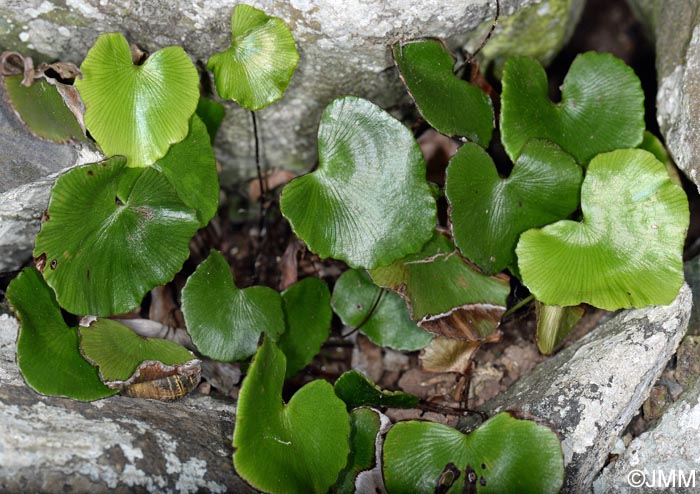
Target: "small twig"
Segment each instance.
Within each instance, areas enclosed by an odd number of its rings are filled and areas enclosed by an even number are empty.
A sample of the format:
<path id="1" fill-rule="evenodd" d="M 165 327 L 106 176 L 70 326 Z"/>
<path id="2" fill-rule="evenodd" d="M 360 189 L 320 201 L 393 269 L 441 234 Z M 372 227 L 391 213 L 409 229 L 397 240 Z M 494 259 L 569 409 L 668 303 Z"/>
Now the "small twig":
<path id="1" fill-rule="evenodd" d="M 496 12 L 492 23 L 486 35 L 480 44 L 472 54 L 465 58 L 465 60 L 456 67 L 453 72 L 456 74 L 465 66 L 471 63 L 479 52 L 482 50 L 491 37 L 497 25 L 498 20 L 500 15 L 500 4 L 499 0 L 496 0 Z"/>
<path id="2" fill-rule="evenodd" d="M 346 338 L 350 336 L 358 331 L 366 324 L 373 314 L 382 298 L 382 297 L 386 290 L 384 288 L 380 288 L 380 290 L 372 306 L 369 311 L 360 323 L 354 328 L 346 334 L 341 334 L 341 338 Z"/>
<path id="3" fill-rule="evenodd" d="M 534 296 L 535 295 L 531 294 L 529 296 L 525 298 L 509 309 L 504 313 L 501 319 L 501 320 L 505 320 L 508 317 L 533 300 L 534 300 Z"/>
<path id="4" fill-rule="evenodd" d="M 458 415 L 460 416 L 477 415 L 483 420 L 489 419 L 486 413 L 476 410 L 460 407 L 458 408 L 438 405 L 421 400 L 416 407 L 421 410 L 430 412 L 439 413 L 446 415 Z"/>

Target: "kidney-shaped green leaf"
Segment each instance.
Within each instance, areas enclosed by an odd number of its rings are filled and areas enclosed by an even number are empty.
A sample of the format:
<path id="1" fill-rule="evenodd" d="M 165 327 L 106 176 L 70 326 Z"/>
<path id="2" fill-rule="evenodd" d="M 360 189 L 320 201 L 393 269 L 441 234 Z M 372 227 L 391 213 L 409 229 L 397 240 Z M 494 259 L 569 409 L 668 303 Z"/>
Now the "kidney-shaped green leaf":
<path id="1" fill-rule="evenodd" d="M 462 259 L 451 242 L 437 232 L 420 253 L 409 256 L 387 267 L 378 268 L 369 272 L 376 284 L 399 292 L 408 300 L 413 320 L 422 322 L 435 317 L 448 314 L 461 307 L 472 304 L 484 304 L 501 307 L 505 306 L 510 289 L 507 281 L 488 277 L 478 272 Z"/>
<path id="2" fill-rule="evenodd" d="M 514 251 L 520 234 L 528 229 L 545 225 L 567 217 L 578 207 L 582 170 L 571 157 L 554 144 L 546 141 L 533 140 L 526 144 L 509 177 L 501 180 L 490 156 L 478 146 L 468 143 L 462 146 L 452 158 L 447 170 L 446 193 L 450 205 L 452 229 L 455 243 L 462 253 L 489 274 L 500 272 L 514 261 Z"/>
<path id="3" fill-rule="evenodd" d="M 384 445 L 383 457 L 384 461 L 383 468 L 386 487 L 389 494 L 396 494 L 409 492 L 432 494 L 436 492 L 454 494 L 466 492 L 484 493 L 556 494 L 563 485 L 564 471 L 562 450 L 556 434 L 550 429 L 531 421 L 516 419 L 508 413 L 501 413 L 492 418 L 467 436 L 450 427 L 436 423 L 412 421 L 398 423 L 388 432 Z"/>
<path id="4" fill-rule="evenodd" d="M 281 293 L 286 325 L 286 331 L 279 337 L 278 346 L 285 354 L 287 361 L 286 377 L 290 377 L 310 363 L 328 337 L 332 318 L 332 313 L 330 303 L 331 296 L 327 284 L 318 278 L 306 278 L 289 287 Z"/>
<path id="5" fill-rule="evenodd" d="M 149 165 L 165 155 L 170 145 L 180 141 L 187 136 L 190 118 L 195 111 L 199 100 L 199 79 L 197 71 L 189 57 L 182 48 L 173 46 L 156 51 L 141 65 L 133 65 L 129 44 L 120 33 L 102 34 L 89 51 L 80 68 L 83 76 L 74 83 L 85 104 L 85 125 L 106 155 L 126 155 L 129 167 L 141 167 Z"/>
<path id="6" fill-rule="evenodd" d="M 178 272 L 189 255 L 189 242 L 199 225 L 196 213 L 182 201 L 166 177 L 153 168 L 141 169 L 126 168 L 124 157 L 114 157 L 99 163 L 74 168 L 59 178 L 53 188 L 48 210 L 48 217 L 36 239 L 34 254 L 47 282 L 56 292 L 60 305 L 73 314 L 109 315 L 126 313 L 139 305 L 145 293 L 155 286 L 168 282 Z"/>
<path id="7" fill-rule="evenodd" d="M 235 7 L 231 20 L 232 32 L 232 40 L 230 48 L 209 58 L 206 66 L 214 72 L 216 87 L 221 98 L 233 100 L 249 110 L 259 110 L 281 98 L 289 83 L 296 67 L 299 58 L 293 37 L 289 29 L 281 19 L 266 15 L 263 11 L 241 3 Z"/>
<path id="8" fill-rule="evenodd" d="M 302 387 L 285 406 L 282 400 L 282 390 L 286 365 L 284 354 L 266 337 L 251 365 L 240 392 L 233 441 L 234 453 L 233 458 L 236 472 L 255 488 L 266 492 L 299 494 L 325 493 L 336 480 L 348 457 L 350 425 L 349 417 L 344 404 L 335 394 L 331 385 L 324 380 L 316 380 Z"/>
<path id="9" fill-rule="evenodd" d="M 281 209 L 296 233 L 321 258 L 331 257 L 345 261 L 352 267 L 371 268 L 388 264 L 420 249 L 432 234 L 436 219 L 436 207 L 425 177 L 426 165 L 420 149 L 411 132 L 393 117 L 369 101 L 354 97 L 343 97 L 332 102 L 323 113 L 319 130 L 319 166 L 317 171 L 295 179 L 286 185 L 282 192 Z"/>
<path id="10" fill-rule="evenodd" d="M 422 349 L 430 342 L 433 336 L 418 326 L 411 318 L 406 304 L 396 293 L 387 291 L 381 294 L 382 289 L 374 284 L 365 270 L 348 270 L 340 276 L 335 285 L 331 302 L 333 309 L 345 325 L 352 327 L 359 327 L 361 332 L 368 336 L 375 344 L 405 351 L 413 351 Z"/>
<path id="11" fill-rule="evenodd" d="M 243 289 L 236 288 L 230 267 L 224 258 L 218 251 L 213 250 L 209 256 L 189 278 L 182 292 L 182 309 L 188 332 L 194 343 L 202 354 L 219 361 L 238 361 L 253 355 L 256 351 L 260 334 L 264 332 L 276 339 L 286 329 L 280 295 L 273 289 L 261 286 L 256 286 Z"/>
<path id="12" fill-rule="evenodd" d="M 426 39 L 397 44 L 393 46 L 393 55 L 402 79 L 420 112 L 429 124 L 440 132 L 449 136 L 464 136 L 486 148 L 489 144 L 494 126 L 494 114 L 490 98 L 479 88 L 457 77 L 453 72 L 455 60 L 443 42 L 436 39 Z"/>
<path id="13" fill-rule="evenodd" d="M 419 400 L 416 396 L 400 391 L 387 391 L 382 389 L 362 374 L 354 370 L 343 373 L 337 380 L 334 387 L 336 395 L 346 403 L 349 410 L 363 406 L 378 407 L 405 408 L 413 408 L 418 404 Z"/>
<path id="14" fill-rule="evenodd" d="M 530 230 L 522 234 L 516 252 L 523 281 L 539 301 L 551 305 L 569 306 L 587 303 L 608 310 L 671 303 L 683 283 L 682 251 L 689 220 L 688 201 L 682 189 L 670 181 L 664 165 L 645 150 L 627 149 L 599 155 L 591 161 L 581 189 L 582 222 L 564 220 L 542 228 Z"/>
<path id="15" fill-rule="evenodd" d="M 219 199 L 219 186 L 216 162 L 209 135 L 205 125 L 195 113 L 190 120 L 190 132 L 184 140 L 172 146 L 164 157 L 155 163 L 153 167 L 162 172 L 168 179 L 186 205 L 196 210 L 201 226 L 205 226 L 214 215 L 218 207 Z"/>
<path id="16" fill-rule="evenodd" d="M 194 355 L 185 348 L 175 342 L 159 338 L 146 338 L 139 335 L 129 328 L 118 322 L 107 319 L 98 319 L 91 323 L 89 327 L 80 327 L 80 345 L 82 353 L 88 360 L 99 368 L 101 379 L 107 384 L 127 381 L 142 363 L 148 361 L 155 361 L 169 366 L 186 363 L 196 359 Z"/>
<path id="17" fill-rule="evenodd" d="M 532 138 L 541 138 L 553 141 L 574 157 L 580 165 L 585 166 L 597 154 L 621 148 L 632 148 L 641 143 L 645 126 L 644 119 L 644 94 L 639 80 L 633 70 L 612 55 L 587 52 L 575 58 L 561 88 L 562 102 L 555 105 L 548 97 L 548 83 L 544 69 L 537 61 L 524 57 L 511 58 L 505 64 L 503 80 L 501 120 L 500 124 L 503 144 L 509 156 L 514 160 L 519 156 L 525 144 Z"/>
<path id="18" fill-rule="evenodd" d="M 64 321 L 53 292 L 35 268 L 26 268 L 10 284 L 7 290 L 7 298 L 14 309 L 21 323 L 17 347 L 17 360 L 19 368 L 28 385 L 39 393 L 56 396 L 64 396 L 85 401 L 93 400 L 112 395 L 118 391 L 110 389 L 101 382 L 97 369 L 88 363 L 80 354 L 77 328 L 70 328 Z"/>

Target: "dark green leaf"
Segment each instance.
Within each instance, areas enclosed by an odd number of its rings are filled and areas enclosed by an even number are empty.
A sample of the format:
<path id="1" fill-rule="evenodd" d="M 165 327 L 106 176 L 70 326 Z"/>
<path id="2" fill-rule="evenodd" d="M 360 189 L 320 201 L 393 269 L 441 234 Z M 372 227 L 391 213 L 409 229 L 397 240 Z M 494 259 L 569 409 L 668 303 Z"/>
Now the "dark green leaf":
<path id="1" fill-rule="evenodd" d="M 350 453 L 347 464 L 340 474 L 336 483 L 336 494 L 354 494 L 356 490 L 355 482 L 358 475 L 362 472 L 374 468 L 376 461 L 376 447 L 375 443 L 381 427 L 381 420 L 378 412 L 367 408 L 354 409 L 350 414 Z"/>
<path id="2" fill-rule="evenodd" d="M 53 292 L 46 284 L 37 270 L 33 268 L 26 268 L 8 287 L 7 298 L 14 309 L 21 324 L 17 346 L 17 360 L 20 371 L 31 388 L 40 393 L 55 396 L 64 396 L 84 401 L 89 401 L 109 396 L 118 392 L 107 387 L 100 380 L 97 369 L 88 363 L 80 354 L 77 328 L 69 328 L 64 321 Z"/>
<path id="3" fill-rule="evenodd" d="M 155 163 L 153 167 L 162 172 L 168 179 L 186 205 L 196 210 L 202 227 L 206 225 L 215 214 L 219 204 L 219 184 L 215 157 L 205 125 L 197 116 L 193 115 L 190 124 L 190 132 L 184 140 L 172 146 L 164 157 Z"/>
<path id="4" fill-rule="evenodd" d="M 344 272 L 335 284 L 331 305 L 344 324 L 351 327 L 360 327 L 360 331 L 369 337 L 375 344 L 405 351 L 413 351 L 422 349 L 430 342 L 433 336 L 422 329 L 412 320 L 405 302 L 395 293 L 387 291 L 379 295 L 382 289 L 374 284 L 366 272 L 362 270 L 351 270 Z"/>
<path id="5" fill-rule="evenodd" d="M 515 260 L 515 249 L 520 234 L 528 229 L 545 225 L 567 217 L 578 207 L 582 170 L 571 157 L 555 145 L 546 141 L 532 140 L 524 148 L 508 178 L 500 178 L 491 157 L 477 145 L 467 143 L 453 156 L 447 169 L 446 194 L 450 205 L 452 229 L 456 245 L 466 257 L 474 262 L 488 274 L 498 273 Z"/>
<path id="6" fill-rule="evenodd" d="M 558 493 L 562 486 L 564 478 L 564 471 L 562 450 L 556 435 L 551 429 L 527 420 L 519 420 L 506 413 L 501 413 L 490 419 L 475 431 L 467 435 L 447 426 L 436 423 L 412 421 L 398 423 L 388 432 L 384 445 L 383 457 L 384 461 L 383 469 L 386 487 L 389 494 L 416 493 L 432 494 L 436 492 L 455 494 L 466 492 L 537 494 Z"/>
<path id="7" fill-rule="evenodd" d="M 14 111 L 33 133 L 41 137 L 57 142 L 66 142 L 72 138 L 85 140 L 84 133 L 74 115 L 65 104 L 56 87 L 43 80 L 35 80 L 29 88 L 22 85 L 23 75 L 2 77 L 6 95 Z"/>
<path id="8" fill-rule="evenodd" d="M 281 208 L 296 234 L 321 258 L 331 257 L 345 261 L 352 267 L 371 268 L 388 264 L 418 250 L 431 236 L 436 220 L 435 203 L 425 178 L 425 161 L 411 132 L 398 121 L 369 101 L 353 97 L 336 99 L 327 107 L 322 117 L 319 132 L 319 165 L 317 171 L 291 181 L 282 191 Z"/>
<path id="9" fill-rule="evenodd" d="M 206 126 L 210 138 L 210 142 L 213 144 L 220 126 L 225 116 L 225 107 L 216 101 L 204 97 L 200 97 L 196 111 L 197 116 L 203 121 Z"/>
<path id="10" fill-rule="evenodd" d="M 233 441 L 234 453 L 233 458 L 236 472 L 256 489 L 266 492 L 278 492 L 307 494 L 327 492 L 348 460 L 349 448 L 350 420 L 344 404 L 335 394 L 331 385 L 324 380 L 316 380 L 302 387 L 285 406 L 282 400 L 282 389 L 286 366 L 284 354 L 266 337 L 251 365 L 240 392 Z"/>
<path id="11" fill-rule="evenodd" d="M 510 58 L 505 65 L 503 79 L 501 123 L 501 134 L 504 147 L 513 161 L 520 155 L 525 144 L 532 138 L 543 138 L 556 143 L 584 166 L 597 154 L 621 148 L 632 148 L 641 143 L 645 126 L 644 119 L 644 95 L 639 80 L 633 70 L 612 55 L 587 52 L 577 57 L 572 64 L 561 89 L 562 97 L 561 103 L 555 104 L 548 98 L 548 81 L 544 70 L 538 62 L 524 57 Z"/>
<path id="12" fill-rule="evenodd" d="M 189 255 L 189 242 L 199 225 L 196 213 L 182 201 L 165 176 L 153 168 L 141 169 L 126 168 L 124 157 L 114 157 L 109 160 L 72 169 L 58 179 L 53 188 L 48 210 L 48 217 L 36 239 L 34 257 L 44 262 L 43 275 L 47 282 L 56 292 L 60 305 L 73 314 L 109 315 L 126 313 L 139 305 L 145 293 L 154 287 L 168 282 L 178 272 Z"/>
<path id="13" fill-rule="evenodd" d="M 213 359 L 223 361 L 233 361 L 245 359 L 255 353 L 261 332 L 265 332 L 275 339 L 284 332 L 285 328 L 281 299 L 276 291 L 268 287 L 258 286 L 242 289 L 236 288 L 229 265 L 219 252 L 212 250 L 210 255 L 189 278 L 182 292 L 182 309 L 188 330 L 193 342 L 201 353 Z"/>
<path id="14" fill-rule="evenodd" d="M 422 115 L 431 126 L 445 135 L 466 137 L 484 147 L 488 147 L 494 127 L 494 114 L 490 98 L 479 88 L 461 79 L 454 74 L 455 59 L 441 40 L 427 39 L 393 45 L 393 54 L 395 62 L 400 71 L 401 77 Z"/>
<path id="15" fill-rule="evenodd" d="M 353 370 L 344 373 L 336 380 L 335 387 L 335 394 L 346 403 L 349 410 L 363 406 L 378 407 L 401 408 L 413 408 L 418 404 L 419 398 L 413 395 L 399 391 L 387 391 L 380 388 L 361 373 Z"/>
<path id="16" fill-rule="evenodd" d="M 282 294 L 282 300 L 286 324 L 286 331 L 279 337 L 278 346 L 285 354 L 287 361 L 286 377 L 290 377 L 310 363 L 328 337 L 332 316 L 330 304 L 330 293 L 327 284 L 318 278 L 306 278 L 286 289 Z"/>

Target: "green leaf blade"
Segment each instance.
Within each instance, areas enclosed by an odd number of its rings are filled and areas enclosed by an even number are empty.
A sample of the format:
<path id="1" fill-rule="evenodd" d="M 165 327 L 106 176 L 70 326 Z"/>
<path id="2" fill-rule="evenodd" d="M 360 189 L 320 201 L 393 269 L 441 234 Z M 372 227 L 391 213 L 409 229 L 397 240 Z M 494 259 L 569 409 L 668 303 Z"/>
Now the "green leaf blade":
<path id="1" fill-rule="evenodd" d="M 687 199 L 683 191 L 669 180 L 665 167 L 646 151 L 635 149 L 625 149 L 599 155 L 592 160 L 581 190 L 583 222 L 562 221 L 523 233 L 516 249 L 523 281 L 539 301 L 551 305 L 569 306 L 587 303 L 607 310 L 670 303 L 676 295 L 683 281 L 682 250 L 689 220 Z"/>
<path id="2" fill-rule="evenodd" d="M 459 475 L 450 486 L 442 484 L 443 492 L 457 493 L 466 492 L 500 493 L 505 492 L 552 494 L 559 492 L 564 480 L 563 454 L 557 437 L 553 430 L 530 421 L 516 419 L 508 413 L 501 413 L 490 419 L 473 432 L 467 435 L 442 424 L 413 421 L 398 423 L 389 431 L 384 446 L 384 474 L 387 491 L 391 494 L 406 492 L 431 493 L 438 491 L 438 483 L 441 478 L 447 480 L 443 474 L 451 466 Z M 477 481 L 471 485 L 464 486 L 469 476 L 467 468 Z"/>
<path id="3" fill-rule="evenodd" d="M 197 210 L 200 226 L 205 226 L 211 219 L 217 211 L 219 200 L 219 183 L 214 152 L 211 146 L 211 141 L 205 125 L 198 116 L 193 115 L 190 121 L 190 130 L 186 138 L 178 143 L 171 146 L 166 155 L 152 166 L 163 173 L 168 179 L 186 205 Z"/>
<path id="4" fill-rule="evenodd" d="M 234 10 L 231 21 L 233 38 L 230 48 L 209 58 L 206 67 L 214 72 L 216 87 L 221 98 L 235 101 L 245 108 L 255 112 L 280 99 L 288 86 L 299 59 L 294 40 L 290 30 L 280 18 L 265 15 L 263 11 L 241 3 Z"/>
<path id="5" fill-rule="evenodd" d="M 526 144 L 509 177 L 501 180 L 490 156 L 475 144 L 464 144 L 452 158 L 448 167 L 445 190 L 450 206 L 453 236 L 460 251 L 488 274 L 498 273 L 515 261 L 515 249 L 520 234 L 528 229 L 545 225 L 567 217 L 578 207 L 582 170 L 571 157 L 555 145 L 546 141 L 533 140 Z"/>
<path id="6" fill-rule="evenodd" d="M 357 371 L 352 370 L 344 373 L 337 379 L 334 388 L 336 395 L 347 404 L 349 410 L 365 406 L 373 407 L 408 408 L 413 408 L 418 404 L 419 400 L 416 396 L 400 391 L 389 391 L 383 390 L 365 376 Z"/>
<path id="7" fill-rule="evenodd" d="M 562 87 L 562 101 L 558 105 L 549 100 L 547 78 L 543 68 L 537 61 L 524 57 L 513 57 L 506 62 L 503 79 L 501 123 L 501 133 L 504 147 L 513 161 L 519 156 L 525 144 L 532 138 L 540 138 L 552 141 L 574 157 L 580 165 L 585 166 L 597 154 L 621 148 L 633 148 L 642 142 L 644 127 L 644 95 L 639 80 L 631 68 L 612 55 L 588 52 L 578 56 L 572 64 Z"/>
<path id="8" fill-rule="evenodd" d="M 355 481 L 361 472 L 372 469 L 376 462 L 376 440 L 381 428 L 381 419 L 377 411 L 367 408 L 354 409 L 350 414 L 351 427 L 350 438 L 350 453 L 347 464 L 340 474 L 336 483 L 336 493 L 341 494 L 354 494 L 356 490 Z"/>
<path id="9" fill-rule="evenodd" d="M 227 362 L 241 360 L 255 354 L 261 332 L 266 332 L 275 339 L 285 331 L 284 317 L 280 296 L 276 291 L 266 287 L 258 286 L 241 289 L 236 287 L 228 263 L 218 251 L 212 250 L 210 255 L 189 278 L 182 292 L 182 308 L 190 337 L 201 353 L 213 359 Z"/>
<path id="10" fill-rule="evenodd" d="M 291 377 L 311 362 L 314 356 L 318 353 L 329 334 L 332 316 L 330 304 L 331 296 L 327 284 L 318 278 L 306 278 L 288 288 L 281 293 L 286 324 L 286 329 L 279 338 L 278 345 L 285 355 L 287 362 L 286 377 Z"/>
<path id="11" fill-rule="evenodd" d="M 187 55 L 180 47 L 166 47 L 154 53 L 141 65 L 133 65 L 129 46 L 125 38 L 119 32 L 100 35 L 81 65 L 82 79 L 76 79 L 75 84 L 86 106 L 85 124 L 106 155 L 125 155 L 129 167 L 142 167 L 150 165 L 165 155 L 170 145 L 185 139 L 188 132 L 190 118 L 196 109 L 199 98 L 199 78 L 196 69 Z"/>
<path id="12" fill-rule="evenodd" d="M 371 268 L 388 264 L 419 249 L 431 236 L 436 220 L 435 203 L 425 178 L 425 161 L 412 133 L 398 121 L 369 101 L 353 97 L 345 97 L 333 101 L 324 112 L 319 130 L 319 166 L 317 171 L 293 180 L 284 187 L 280 201 L 282 213 L 290 222 L 296 234 L 309 246 L 310 250 L 324 258 L 331 257 L 342 260 L 352 267 Z"/>
<path id="13" fill-rule="evenodd" d="M 428 123 L 441 133 L 450 136 L 461 136 L 466 137 L 484 147 L 488 146 L 492 136 L 494 125 L 494 114 L 490 98 L 477 87 L 457 77 L 453 72 L 455 61 L 442 40 L 428 39 L 398 44 L 393 46 L 393 56 L 403 81 L 421 113 Z"/>
<path id="14" fill-rule="evenodd" d="M 101 378 L 105 382 L 127 381 L 144 361 L 157 361 L 169 366 L 186 363 L 195 359 L 194 355 L 185 348 L 175 342 L 158 338 L 145 338 L 138 335 L 131 329 L 118 322 L 107 319 L 99 319 L 91 323 L 89 327 L 80 327 L 80 345 L 83 355 L 90 361 L 99 368 Z"/>
<path id="15" fill-rule="evenodd" d="M 53 188 L 48 210 L 49 220 L 44 223 L 35 243 L 34 257 L 45 260 L 43 275 L 47 282 L 56 292 L 60 305 L 72 313 L 104 316 L 126 313 L 138 306 L 145 294 L 154 287 L 169 282 L 180 269 L 189 255 L 189 242 L 199 225 L 195 212 L 183 203 L 165 176 L 154 169 L 131 169 L 126 167 L 124 157 L 114 157 L 102 162 L 73 169 L 59 178 Z"/>
<path id="16" fill-rule="evenodd" d="M 35 268 L 27 268 L 8 286 L 7 297 L 21 323 L 19 337 L 17 343 L 17 361 L 21 372 L 29 386 L 39 393 L 54 396 L 64 396 L 83 401 L 91 401 L 112 395 L 119 391 L 110 389 L 101 382 L 96 368 L 89 364 L 80 354 L 77 328 L 69 328 L 64 321 L 53 292 Z"/>
<path id="17" fill-rule="evenodd" d="M 286 406 L 282 403 L 282 386 L 285 374 L 286 364 L 284 355 L 269 338 L 265 339 L 253 361 L 241 389 L 237 411 L 237 421 L 233 439 L 234 454 L 233 459 L 236 472 L 255 488 L 265 492 L 314 493 L 325 493 L 335 482 L 347 461 L 349 450 L 348 439 L 350 431 L 350 420 L 344 404 L 335 394 L 330 384 L 320 380 L 309 383 L 298 391 Z"/>
<path id="18" fill-rule="evenodd" d="M 360 327 L 360 331 L 367 336 L 377 345 L 390 347 L 396 350 L 413 351 L 422 349 L 432 340 L 433 336 L 419 327 L 411 318 L 405 302 L 395 293 L 388 291 L 380 295 L 381 288 L 375 285 L 367 273 L 360 270 L 349 270 L 342 274 L 335 285 L 331 303 L 333 309 L 345 325 L 352 327 Z M 381 297 L 375 307 L 376 297 Z M 370 313 L 374 306 L 374 311 Z"/>

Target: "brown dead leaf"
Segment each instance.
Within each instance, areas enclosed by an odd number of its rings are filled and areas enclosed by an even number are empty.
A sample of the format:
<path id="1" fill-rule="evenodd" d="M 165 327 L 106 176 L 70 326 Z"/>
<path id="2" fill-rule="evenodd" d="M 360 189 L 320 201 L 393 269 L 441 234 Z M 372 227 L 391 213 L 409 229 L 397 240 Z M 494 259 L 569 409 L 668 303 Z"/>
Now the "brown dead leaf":
<path id="1" fill-rule="evenodd" d="M 470 341 L 477 341 L 488 337 L 493 333 L 506 309 L 502 306 L 487 304 L 467 304 L 446 314 L 424 318 L 418 325 L 425 330 L 444 338 L 459 339 Z"/>
<path id="2" fill-rule="evenodd" d="M 289 170 L 278 169 L 280 170 L 271 170 L 265 173 L 263 178 L 265 190 L 269 191 L 286 184 L 293 179 L 297 177 L 296 173 Z M 250 182 L 248 189 L 248 196 L 251 203 L 255 203 L 259 200 L 261 195 L 260 188 L 260 184 L 257 178 Z"/>
<path id="3" fill-rule="evenodd" d="M 298 258 L 299 254 L 304 248 L 303 244 L 296 237 L 292 237 L 289 242 L 283 254 L 279 263 L 279 268 L 281 275 L 280 283 L 278 287 L 280 291 L 284 290 L 298 281 Z"/>
<path id="4" fill-rule="evenodd" d="M 501 333 L 497 331 L 488 337 L 478 341 L 470 341 L 459 339 L 452 339 L 441 337 L 436 337 L 422 350 L 419 358 L 423 369 L 430 372 L 454 372 L 466 375 L 469 371 L 471 363 L 471 359 L 482 343 L 489 342 L 494 342 L 500 340 Z"/>

